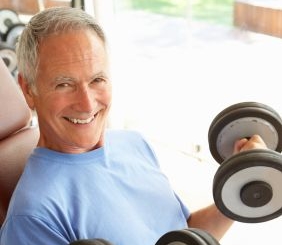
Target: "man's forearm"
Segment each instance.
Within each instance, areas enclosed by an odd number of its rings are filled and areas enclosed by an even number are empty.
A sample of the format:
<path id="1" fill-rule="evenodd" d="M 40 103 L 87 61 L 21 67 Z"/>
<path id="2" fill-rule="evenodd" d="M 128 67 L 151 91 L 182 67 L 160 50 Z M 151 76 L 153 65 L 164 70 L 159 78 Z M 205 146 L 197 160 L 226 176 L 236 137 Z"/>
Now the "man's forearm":
<path id="1" fill-rule="evenodd" d="M 234 222 L 234 221 L 223 215 L 217 208 L 214 204 L 207 207 L 201 209 L 192 213 L 188 220 L 188 226 L 192 228 L 198 228 L 204 230 L 209 233 L 216 239 L 219 241 L 224 235 Z"/>

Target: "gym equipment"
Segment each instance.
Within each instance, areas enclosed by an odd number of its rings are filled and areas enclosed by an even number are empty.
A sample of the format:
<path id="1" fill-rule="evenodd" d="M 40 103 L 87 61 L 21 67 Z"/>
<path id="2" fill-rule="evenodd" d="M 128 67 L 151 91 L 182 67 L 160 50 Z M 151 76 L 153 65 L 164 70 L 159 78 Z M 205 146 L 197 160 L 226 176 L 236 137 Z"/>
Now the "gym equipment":
<path id="1" fill-rule="evenodd" d="M 112 245 L 111 243 L 103 239 L 81 239 L 83 240 L 78 240 L 70 243 L 69 245 Z"/>
<path id="2" fill-rule="evenodd" d="M 71 7 L 77 8 L 81 8 L 81 9 L 85 10 L 85 4 L 84 0 L 72 0 L 71 3 Z"/>
<path id="3" fill-rule="evenodd" d="M 156 245 L 220 245 L 216 239 L 208 233 L 202 230 L 194 228 L 188 228 L 190 229 L 177 230 L 169 232 L 163 235 L 156 243 Z"/>
<path id="4" fill-rule="evenodd" d="M 10 9 L 0 9 L 0 31 L 1 35 L 5 35 L 5 34 L 11 26 L 15 24 L 20 23 L 20 20 L 18 14 L 14 11 Z"/>
<path id="5" fill-rule="evenodd" d="M 7 44 L 14 48 L 15 48 L 16 44 L 18 39 L 25 27 L 25 24 L 21 23 L 17 23 L 10 26 L 5 35 L 4 38 Z"/>
<path id="6" fill-rule="evenodd" d="M 8 69 L 12 74 L 17 68 L 17 59 L 16 54 L 14 48 L 10 46 L 5 43 L 1 43 L 0 41 L 0 58 L 2 58 L 5 64 L 8 68 Z"/>
<path id="7" fill-rule="evenodd" d="M 208 134 L 209 146 L 212 156 L 220 165 L 214 177 L 213 184 L 213 195 L 215 203 L 221 212 L 231 219 L 248 223 L 255 223 L 267 221 L 275 218 L 281 215 L 282 211 L 282 157 L 280 153 L 282 149 L 282 121 L 278 113 L 272 108 L 264 104 L 255 102 L 243 102 L 228 107 L 218 114 L 212 122 Z M 253 136 L 255 134 L 260 135 L 269 149 L 255 149 L 242 152 L 233 155 L 233 147 L 236 140 Z"/>
<path id="8" fill-rule="evenodd" d="M 14 11 L 10 9 L 0 9 L 0 56 L 4 61 L 10 72 L 14 75 L 17 69 L 17 63 L 15 50 L 15 46 L 18 38 L 23 30 L 25 26 L 22 22 L 21 24 L 18 14 Z"/>
<path id="9" fill-rule="evenodd" d="M 168 232 L 159 238 L 155 245 L 220 245 L 216 239 L 213 236 L 206 232 L 202 230 L 194 228 L 188 228 L 190 229 L 177 230 Z M 103 239 L 81 239 L 83 240 L 78 240 L 70 243 L 69 245 L 112 245 L 111 243 Z"/>

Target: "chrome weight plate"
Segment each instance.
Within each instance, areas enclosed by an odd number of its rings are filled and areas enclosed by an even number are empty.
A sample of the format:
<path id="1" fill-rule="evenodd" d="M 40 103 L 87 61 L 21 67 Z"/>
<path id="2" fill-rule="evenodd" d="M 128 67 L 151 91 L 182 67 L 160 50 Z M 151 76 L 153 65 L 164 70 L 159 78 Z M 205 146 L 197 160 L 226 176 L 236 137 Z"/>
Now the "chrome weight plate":
<path id="1" fill-rule="evenodd" d="M 19 37 L 24 29 L 25 28 L 25 24 L 21 23 L 19 23 L 12 25 L 7 31 L 5 36 L 5 40 L 8 45 L 14 48 L 15 48 L 17 42 Z"/>
<path id="2" fill-rule="evenodd" d="M 222 163 L 226 159 L 232 155 L 235 141 L 241 138 L 249 137 L 255 134 L 259 134 L 266 144 L 268 148 L 281 153 L 282 147 L 282 120 L 279 114 L 272 108 L 264 104 L 255 102 L 242 102 L 228 107 L 218 114 L 212 122 L 209 129 L 208 138 L 210 151 L 213 157 L 218 163 Z"/>
<path id="3" fill-rule="evenodd" d="M 11 73 L 15 71 L 17 67 L 17 59 L 16 55 L 15 50 L 7 45 L 0 43 L 0 58 L 2 58 L 5 64 L 8 68 Z"/>
<path id="4" fill-rule="evenodd" d="M 18 14 L 14 11 L 10 9 L 0 9 L 0 33 L 3 35 L 5 35 L 8 30 L 11 26 L 20 22 L 20 20 Z"/>
<path id="5" fill-rule="evenodd" d="M 213 186 L 213 197 L 216 205 L 223 214 L 234 220 L 247 223 L 255 223 L 267 221 L 276 218 L 282 214 L 282 194 L 281 190 L 282 182 L 282 159 L 281 154 L 273 150 L 259 149 L 254 149 L 247 151 L 241 152 L 233 156 L 226 160 L 221 164 L 214 177 Z"/>

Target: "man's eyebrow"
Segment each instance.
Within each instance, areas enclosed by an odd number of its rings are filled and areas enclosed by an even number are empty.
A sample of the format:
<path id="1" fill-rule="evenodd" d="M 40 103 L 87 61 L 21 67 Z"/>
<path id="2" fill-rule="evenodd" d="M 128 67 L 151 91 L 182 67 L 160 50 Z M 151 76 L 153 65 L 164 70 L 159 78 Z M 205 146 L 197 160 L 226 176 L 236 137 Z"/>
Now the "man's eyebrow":
<path id="1" fill-rule="evenodd" d="M 65 82 L 76 81 L 76 79 L 72 77 L 62 76 L 64 75 L 56 77 L 55 77 L 54 81 L 57 82 Z"/>
<path id="2" fill-rule="evenodd" d="M 54 83 L 71 82 L 77 82 L 78 80 L 78 79 L 74 77 L 64 76 L 66 75 L 61 75 L 54 78 Z M 103 71 L 96 73 L 92 75 L 89 79 L 91 81 L 96 79 L 97 78 L 102 77 L 107 79 L 108 77 L 107 73 L 106 73 Z"/>
<path id="3" fill-rule="evenodd" d="M 102 71 L 97 73 L 90 77 L 93 79 L 97 78 L 98 77 L 102 77 L 107 78 L 108 77 L 106 73 Z"/>

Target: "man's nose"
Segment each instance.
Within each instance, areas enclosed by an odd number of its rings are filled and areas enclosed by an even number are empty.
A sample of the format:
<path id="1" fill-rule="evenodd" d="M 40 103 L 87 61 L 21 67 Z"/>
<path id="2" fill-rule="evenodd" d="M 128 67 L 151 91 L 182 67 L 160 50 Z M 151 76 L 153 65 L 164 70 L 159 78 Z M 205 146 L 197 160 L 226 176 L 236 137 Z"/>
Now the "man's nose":
<path id="1" fill-rule="evenodd" d="M 92 90 L 87 88 L 83 88 L 78 91 L 77 100 L 78 110 L 85 112 L 92 112 L 95 107 L 97 104 L 96 96 L 95 91 Z"/>

